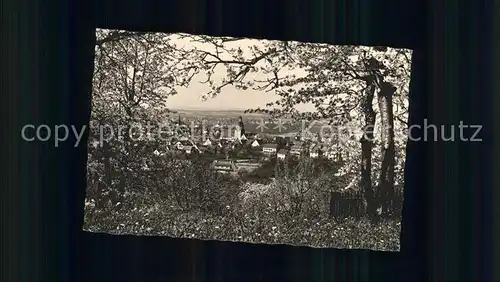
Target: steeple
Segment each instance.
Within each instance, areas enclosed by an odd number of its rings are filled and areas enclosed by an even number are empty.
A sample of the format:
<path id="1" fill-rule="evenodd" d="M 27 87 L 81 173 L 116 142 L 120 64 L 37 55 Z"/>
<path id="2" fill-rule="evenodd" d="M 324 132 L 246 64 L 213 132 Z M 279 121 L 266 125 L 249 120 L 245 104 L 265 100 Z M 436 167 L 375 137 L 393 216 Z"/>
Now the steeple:
<path id="1" fill-rule="evenodd" d="M 239 117 L 239 122 L 238 124 L 240 128 L 241 132 L 241 135 L 244 135 L 245 134 L 244 125 L 242 118 L 242 116 Z"/>

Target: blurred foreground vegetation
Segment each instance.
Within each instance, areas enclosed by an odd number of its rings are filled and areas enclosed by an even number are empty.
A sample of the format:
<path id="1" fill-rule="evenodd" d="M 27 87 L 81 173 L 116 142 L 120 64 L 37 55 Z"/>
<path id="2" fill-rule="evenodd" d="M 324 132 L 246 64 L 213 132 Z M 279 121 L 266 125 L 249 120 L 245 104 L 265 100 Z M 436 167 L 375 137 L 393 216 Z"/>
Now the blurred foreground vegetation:
<path id="1" fill-rule="evenodd" d="M 360 220 L 355 218 L 336 219 L 329 217 L 329 191 L 346 186 L 346 179 L 334 175 L 335 163 L 327 164 L 327 160 L 321 161 L 306 159 L 285 164 L 273 161 L 264 164 L 261 169 L 237 178 L 215 172 L 209 168 L 210 163 L 202 158 L 187 159 L 150 155 L 147 159 L 128 156 L 126 167 L 119 167 L 125 160 L 118 161 L 128 155 L 118 154 L 104 162 L 100 158 L 103 148 L 97 148 L 89 154 L 88 187 L 85 208 L 85 230 L 118 234 L 157 235 L 213 240 L 302 245 L 317 247 L 350 248 L 364 248 L 395 251 L 399 250 L 400 218 L 382 219 L 374 222 L 364 218 Z M 263 175 L 270 180 L 258 182 L 254 180 Z M 109 188 L 103 184 L 105 179 L 111 179 Z M 138 150 L 136 154 L 144 156 L 146 151 Z M 111 167 L 105 169 L 107 162 Z"/>

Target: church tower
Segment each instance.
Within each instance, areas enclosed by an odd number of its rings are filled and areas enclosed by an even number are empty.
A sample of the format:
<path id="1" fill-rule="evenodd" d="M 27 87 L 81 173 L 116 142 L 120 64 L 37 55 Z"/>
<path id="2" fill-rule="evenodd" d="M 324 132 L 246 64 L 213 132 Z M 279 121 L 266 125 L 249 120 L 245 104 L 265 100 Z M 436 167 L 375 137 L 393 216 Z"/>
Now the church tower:
<path id="1" fill-rule="evenodd" d="M 236 127 L 235 131 L 234 138 L 239 140 L 241 137 L 242 136 L 245 134 L 243 121 L 241 115 L 239 118 L 239 122 L 237 126 Z"/>
<path id="2" fill-rule="evenodd" d="M 239 119 L 239 124 L 238 124 L 240 129 L 241 135 L 244 135 L 245 133 L 244 124 L 242 118 L 242 116 L 240 116 Z"/>

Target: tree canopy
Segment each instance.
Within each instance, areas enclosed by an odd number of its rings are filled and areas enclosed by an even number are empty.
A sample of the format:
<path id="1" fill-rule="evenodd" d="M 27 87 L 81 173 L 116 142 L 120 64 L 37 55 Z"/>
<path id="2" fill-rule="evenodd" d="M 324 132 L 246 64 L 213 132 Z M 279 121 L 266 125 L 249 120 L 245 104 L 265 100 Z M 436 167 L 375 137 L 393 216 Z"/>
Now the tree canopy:
<path id="1" fill-rule="evenodd" d="M 411 50 L 382 47 L 351 46 L 258 40 L 242 38 L 216 38 L 202 35 L 174 34 L 97 30 L 97 38 L 93 87 L 93 114 L 95 119 L 100 120 L 112 115 L 124 121 L 144 121 L 168 114 L 168 97 L 176 94 L 179 87 L 188 87 L 196 75 L 203 75 L 210 91 L 201 95 L 201 99 L 215 98 L 225 87 L 233 87 L 240 90 L 250 89 L 274 93 L 278 99 L 268 104 L 248 111 L 269 113 L 274 117 L 325 123 L 335 127 L 336 133 L 332 137 L 336 142 L 332 146 L 345 161 L 337 174 L 351 175 L 354 181 L 367 176 L 359 173 L 366 159 L 370 159 L 369 175 L 369 186 L 378 186 L 382 179 L 388 179 L 390 186 L 401 185 L 405 153 L 408 106 L 408 92 L 411 69 Z M 375 140 L 368 140 L 367 153 L 363 154 L 362 136 L 367 136 L 366 126 L 375 126 Z M 314 105 L 313 111 L 299 111 L 296 106 L 305 103 Z M 388 162 L 389 171 L 384 168 L 384 159 Z M 393 126 L 392 131 L 385 128 Z"/>

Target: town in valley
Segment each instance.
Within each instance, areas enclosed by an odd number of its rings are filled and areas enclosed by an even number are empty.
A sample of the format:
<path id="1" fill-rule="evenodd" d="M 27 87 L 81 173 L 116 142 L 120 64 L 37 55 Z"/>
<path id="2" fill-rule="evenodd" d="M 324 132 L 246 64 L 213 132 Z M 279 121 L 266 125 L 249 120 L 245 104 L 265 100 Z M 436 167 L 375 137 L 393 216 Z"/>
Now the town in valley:
<path id="1" fill-rule="evenodd" d="M 176 157 L 189 159 L 199 157 L 211 160 L 213 169 L 221 173 L 237 175 L 239 173 L 250 172 L 262 166 L 265 162 L 274 161 L 286 162 L 290 160 L 297 160 L 303 157 L 308 157 L 313 159 L 338 160 L 339 156 L 333 135 L 322 138 L 320 131 L 321 124 L 306 126 L 300 122 L 288 120 L 285 122 L 279 119 L 273 119 L 268 117 L 235 112 L 214 114 L 207 114 L 190 112 L 171 116 L 169 120 L 170 129 L 162 139 L 166 141 L 163 146 L 157 147 L 153 153 L 158 156 Z"/>

